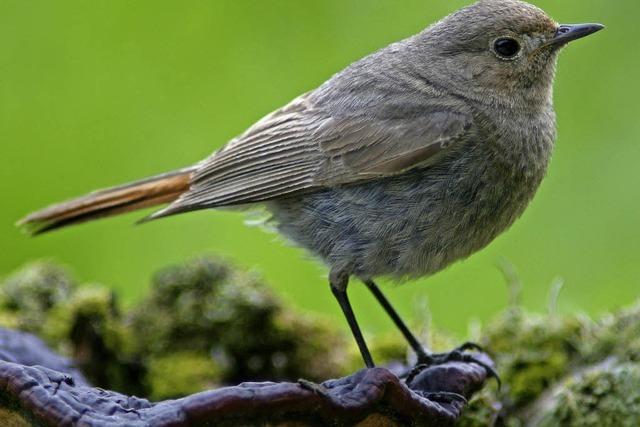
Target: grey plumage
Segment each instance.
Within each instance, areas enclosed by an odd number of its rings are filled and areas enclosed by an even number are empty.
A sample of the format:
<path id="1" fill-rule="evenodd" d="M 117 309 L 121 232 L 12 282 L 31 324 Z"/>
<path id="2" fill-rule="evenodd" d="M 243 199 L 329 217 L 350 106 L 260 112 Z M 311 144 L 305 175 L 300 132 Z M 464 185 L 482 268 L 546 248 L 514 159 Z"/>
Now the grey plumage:
<path id="1" fill-rule="evenodd" d="M 346 297 L 346 286 L 351 275 L 364 279 L 420 356 L 428 357 L 370 280 L 376 277 L 411 278 L 434 273 L 486 246 L 521 215 L 545 176 L 556 136 L 552 92 L 556 61 L 561 46 L 603 28 L 596 24 L 561 27 L 538 8 L 517 0 L 480 0 L 407 39 L 393 44 L 347 67 L 318 88 L 269 115 L 195 167 L 130 186 L 107 190 L 30 215 L 24 222 L 38 232 L 171 200 L 171 205 L 149 217 L 154 219 L 194 210 L 261 203 L 271 211 L 281 233 L 323 260 L 331 269 L 330 282 L 368 365 L 373 365 Z"/>
<path id="2" fill-rule="evenodd" d="M 396 278 L 415 277 L 436 272 L 456 260 L 468 256 L 490 242 L 522 213 L 544 176 L 555 138 L 555 118 L 551 101 L 551 88 L 557 50 L 549 49 L 524 65 L 498 60 L 489 49 L 491 40 L 505 33 L 531 32 L 526 54 L 531 54 L 541 46 L 535 41 L 552 38 L 558 26 L 539 9 L 517 1 L 486 0 L 462 10 L 417 35 L 383 49 L 351 65 L 315 91 L 306 94 L 262 120 L 200 165 L 194 174 L 191 189 L 153 218 L 199 209 L 267 201 L 281 232 L 325 261 L 335 271 L 364 278 L 388 275 Z M 497 71 L 505 79 L 485 85 L 480 76 Z"/>

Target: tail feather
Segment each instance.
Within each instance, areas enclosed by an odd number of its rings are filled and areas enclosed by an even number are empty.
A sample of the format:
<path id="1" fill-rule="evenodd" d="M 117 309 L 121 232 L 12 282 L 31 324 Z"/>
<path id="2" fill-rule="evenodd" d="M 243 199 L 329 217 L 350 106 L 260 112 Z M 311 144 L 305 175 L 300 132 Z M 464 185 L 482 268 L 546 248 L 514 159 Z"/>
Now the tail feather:
<path id="1" fill-rule="evenodd" d="M 96 191 L 82 197 L 51 206 L 31 214 L 18 222 L 18 226 L 22 227 L 30 234 L 35 235 L 63 227 L 101 218 L 112 216 L 149 207 L 172 202 L 189 189 L 193 168 L 186 168 L 127 184 L 103 190 Z"/>

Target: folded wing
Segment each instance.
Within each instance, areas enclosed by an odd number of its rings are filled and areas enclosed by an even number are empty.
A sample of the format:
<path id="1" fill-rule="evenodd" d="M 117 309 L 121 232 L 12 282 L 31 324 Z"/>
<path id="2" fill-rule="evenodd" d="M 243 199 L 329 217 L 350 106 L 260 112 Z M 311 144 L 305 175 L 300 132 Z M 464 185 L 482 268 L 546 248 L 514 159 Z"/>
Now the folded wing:
<path id="1" fill-rule="evenodd" d="M 410 118 L 378 120 L 362 116 L 346 117 L 333 117 L 323 110 L 312 105 L 306 96 L 302 96 L 283 108 L 269 115 L 200 164 L 193 173 L 190 189 L 168 207 L 152 216 L 156 218 L 199 209 L 248 204 L 314 191 L 330 186 L 345 185 L 402 173 L 411 169 L 431 165 L 453 145 L 469 138 L 472 122 L 470 117 L 462 113 L 441 109 Z"/>

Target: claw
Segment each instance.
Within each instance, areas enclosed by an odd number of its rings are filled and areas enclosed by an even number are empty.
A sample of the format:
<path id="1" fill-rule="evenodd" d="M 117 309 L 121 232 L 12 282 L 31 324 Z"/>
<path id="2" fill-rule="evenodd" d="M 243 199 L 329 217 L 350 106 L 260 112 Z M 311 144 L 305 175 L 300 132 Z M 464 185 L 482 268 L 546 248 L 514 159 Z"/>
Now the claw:
<path id="1" fill-rule="evenodd" d="M 318 384 L 308 380 L 302 379 L 298 379 L 297 383 L 303 388 L 326 398 L 329 397 L 329 392 L 322 384 Z"/>
<path id="2" fill-rule="evenodd" d="M 402 376 L 406 376 L 405 381 L 406 384 L 410 384 L 417 375 L 425 369 L 429 367 L 430 366 L 429 364 L 419 363 L 414 367 L 405 375 Z"/>
<path id="3" fill-rule="evenodd" d="M 472 350 L 484 353 L 486 353 L 485 349 L 480 345 L 476 343 L 472 342 L 465 342 L 465 343 L 461 345 L 455 349 L 461 352 Z"/>
<path id="4" fill-rule="evenodd" d="M 466 354 L 462 354 L 462 359 L 461 361 L 469 363 L 474 363 L 484 368 L 487 372 L 487 376 L 490 378 L 494 378 L 497 382 L 498 390 L 500 390 L 502 386 L 502 382 L 497 371 L 493 367 L 478 359 L 472 355 Z"/>
<path id="5" fill-rule="evenodd" d="M 429 392 L 420 394 L 425 398 L 435 402 L 448 403 L 452 403 L 456 401 L 460 402 L 466 405 L 468 402 L 467 398 L 460 394 L 451 392 Z"/>

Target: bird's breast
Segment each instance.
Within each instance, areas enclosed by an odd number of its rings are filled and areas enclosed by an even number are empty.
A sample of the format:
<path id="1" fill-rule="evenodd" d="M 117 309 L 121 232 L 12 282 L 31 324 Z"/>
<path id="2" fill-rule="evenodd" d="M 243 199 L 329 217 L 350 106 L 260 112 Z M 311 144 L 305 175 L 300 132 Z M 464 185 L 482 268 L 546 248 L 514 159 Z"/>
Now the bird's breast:
<path id="1" fill-rule="evenodd" d="M 506 229 L 521 215 L 536 191 L 546 171 L 555 135 L 544 119 L 532 118 L 519 123 L 512 121 L 505 127 L 496 126 L 493 133 L 487 133 L 454 150 L 436 164 L 422 169 L 415 169 L 396 176 L 353 185 L 330 188 L 314 193 L 277 202 L 270 206 L 281 232 L 323 259 L 332 268 L 362 277 L 388 276 L 398 278 L 417 277 L 435 273 L 457 260 L 467 257 L 485 246 Z"/>
<path id="2" fill-rule="evenodd" d="M 429 218 L 433 211 L 438 212 L 430 224 L 432 233 L 424 239 L 423 252 L 432 254 L 428 257 L 441 263 L 425 263 L 424 272 L 431 273 L 443 268 L 456 260 L 467 257 L 487 245 L 508 228 L 521 216 L 538 189 L 547 171 L 555 140 L 555 116 L 551 110 L 535 115 L 507 115 L 490 131 L 480 135 L 478 140 L 472 141 L 465 147 L 440 171 L 435 170 L 435 176 L 425 176 L 426 180 L 444 183 L 435 187 L 441 201 L 437 204 L 424 203 L 425 217 Z M 433 255 L 433 247 L 439 252 Z"/>

